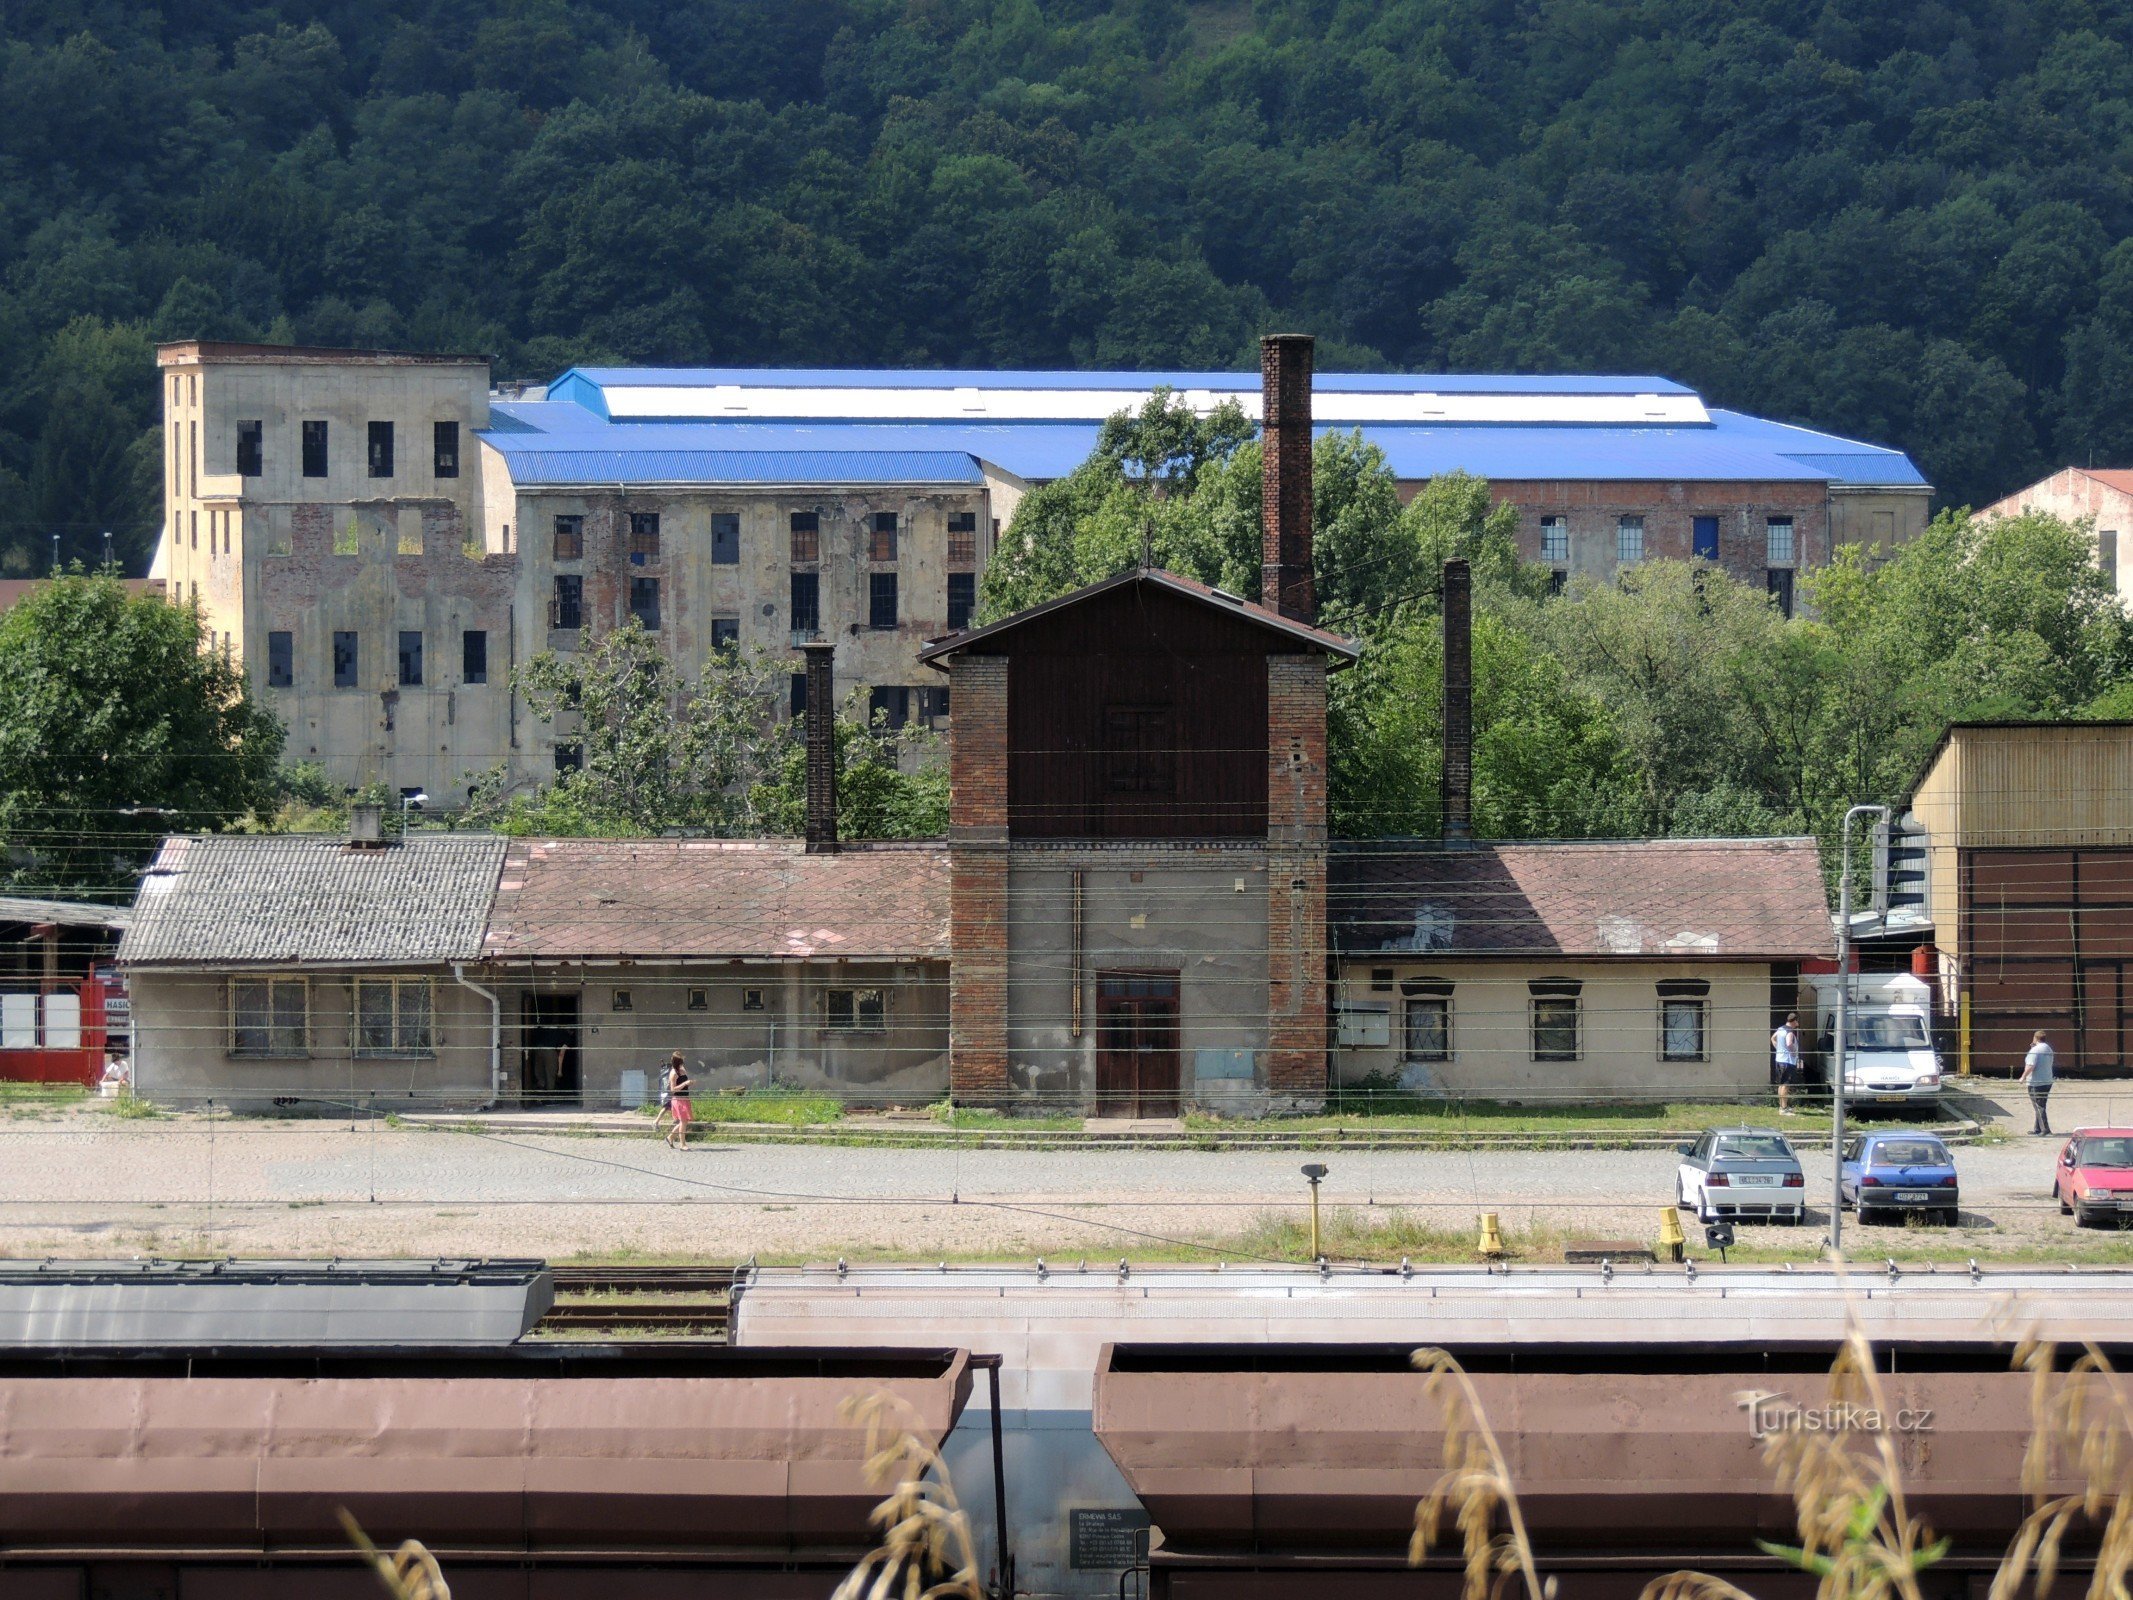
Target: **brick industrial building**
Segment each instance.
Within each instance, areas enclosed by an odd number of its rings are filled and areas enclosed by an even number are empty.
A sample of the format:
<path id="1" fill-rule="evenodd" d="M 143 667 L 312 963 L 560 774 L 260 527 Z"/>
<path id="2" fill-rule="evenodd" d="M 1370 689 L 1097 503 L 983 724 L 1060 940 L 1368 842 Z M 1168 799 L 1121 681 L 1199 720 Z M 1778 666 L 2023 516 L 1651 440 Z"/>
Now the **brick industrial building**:
<path id="1" fill-rule="evenodd" d="M 1233 400 L 1256 420 L 1263 406 L 1255 374 L 574 369 L 540 390 L 494 391 L 483 360 L 188 341 L 161 347 L 167 518 L 154 572 L 178 601 L 198 603 L 214 645 L 242 662 L 290 730 L 290 757 L 320 762 L 338 782 L 380 782 L 451 804 L 474 775 L 501 765 L 517 783 L 549 777 L 572 733 L 534 720 L 511 679 L 531 655 L 639 619 L 687 675 L 727 643 L 790 653 L 796 708 L 803 698 L 801 644 L 833 641 L 837 676 L 893 723 L 945 724 L 952 693 L 918 661 L 926 641 L 968 626 L 983 566 L 1024 493 L 1086 460 L 1103 419 L 1166 385 L 1202 409 Z M 1315 429 L 1359 429 L 1383 451 L 1405 494 L 1453 469 L 1478 473 L 1520 510 L 1523 551 L 1562 574 L 1603 578 L 1642 558 L 1701 556 L 1791 602 L 1793 575 L 1845 541 L 1901 542 L 1923 524 L 1930 489 L 1901 453 L 1710 408 L 1694 392 L 1660 378 L 1318 376 Z"/>
<path id="2" fill-rule="evenodd" d="M 1336 852 L 1328 836 L 1327 680 L 1358 647 L 1317 627 L 1313 589 L 1311 340 L 1277 335 L 1264 343 L 1263 606 L 1156 569 L 1136 570 L 915 649 L 912 671 L 947 685 L 951 836 L 942 844 L 843 847 L 838 837 L 831 715 L 839 643 L 806 639 L 807 840 L 505 841 L 461 834 L 386 841 L 372 812 L 364 838 L 171 840 L 147 877 L 120 962 L 136 983 L 141 1091 L 166 1098 L 594 1101 L 640 1097 L 667 1050 L 682 1047 L 719 1088 L 778 1081 L 903 1104 L 948 1092 L 966 1102 L 1164 1117 L 1194 1105 L 1248 1114 L 1320 1103 L 1335 1076 L 1424 1066 L 1440 1086 L 1544 1095 L 1750 1089 L 1795 964 L 1830 938 L 1811 841 L 1665 846 L 1675 882 L 1658 894 L 1619 844 L 1593 868 L 1578 845 L 1486 846 L 1471 840 L 1471 674 L 1446 672 L 1445 838 L 1373 841 Z M 1446 661 L 1470 661 L 1465 563 L 1446 568 Z M 1341 1034 L 1330 1028 L 1329 976 L 1341 965 Z M 1375 1015 L 1384 1039 L 1348 1034 Z"/>

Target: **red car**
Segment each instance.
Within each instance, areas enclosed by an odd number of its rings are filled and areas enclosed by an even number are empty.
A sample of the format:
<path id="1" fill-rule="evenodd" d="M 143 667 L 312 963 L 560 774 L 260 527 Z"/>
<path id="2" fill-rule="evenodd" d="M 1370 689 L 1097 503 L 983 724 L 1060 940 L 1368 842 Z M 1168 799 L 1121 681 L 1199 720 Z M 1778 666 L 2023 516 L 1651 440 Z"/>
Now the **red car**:
<path id="1" fill-rule="evenodd" d="M 2073 1213 L 2081 1227 L 2106 1219 L 2133 1216 L 2133 1128 L 2085 1128 L 2074 1130 L 2062 1152 L 2055 1173 L 2053 1193 L 2063 1213 Z"/>

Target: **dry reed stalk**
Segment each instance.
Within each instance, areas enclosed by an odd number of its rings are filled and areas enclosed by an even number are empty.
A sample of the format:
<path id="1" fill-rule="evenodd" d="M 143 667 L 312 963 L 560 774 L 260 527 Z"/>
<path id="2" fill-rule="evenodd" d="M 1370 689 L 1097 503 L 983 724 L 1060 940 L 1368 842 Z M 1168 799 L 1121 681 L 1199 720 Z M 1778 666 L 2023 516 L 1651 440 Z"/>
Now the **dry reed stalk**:
<path id="1" fill-rule="evenodd" d="M 2077 1518 L 2103 1524 L 2095 1571 L 2087 1591 L 2090 1600 L 2128 1600 L 2128 1572 L 2133 1569 L 2133 1409 L 2120 1376 L 2097 1346 L 2085 1343 L 2055 1393 L 2052 1381 L 2059 1360 L 2056 1344 L 2026 1338 L 2017 1350 L 2017 1365 L 2031 1375 L 2031 1434 L 2022 1465 L 2022 1489 L 2033 1505 L 1996 1572 L 1988 1600 L 2012 1600 L 2033 1575 L 2035 1594 L 2045 1595 L 2056 1580 L 2065 1537 Z M 2071 1474 L 2083 1485 L 2074 1493 L 2054 1494 L 2051 1486 Z"/>
<path id="2" fill-rule="evenodd" d="M 938 1453 L 916 1432 L 916 1414 L 899 1397 L 880 1393 L 846 1400 L 839 1413 L 848 1422 L 865 1424 L 866 1480 L 891 1489 L 869 1519 L 882 1531 L 876 1547 L 864 1555 L 833 1593 L 832 1600 L 986 1600 L 978 1578 L 971 1529 Z M 947 1578 L 929 1584 L 928 1573 L 949 1571 Z"/>
<path id="3" fill-rule="evenodd" d="M 1507 1466 L 1469 1375 L 1450 1353 L 1437 1347 L 1415 1351 L 1413 1365 L 1429 1374 L 1425 1392 L 1439 1404 L 1445 1418 L 1444 1473 L 1417 1506 L 1408 1562 L 1418 1566 L 1428 1555 L 1448 1517 L 1457 1528 L 1464 1548 L 1464 1600 L 1501 1600 L 1514 1581 L 1523 1585 L 1526 1600 L 1554 1600 L 1555 1580 L 1540 1578 L 1516 1493 Z M 1504 1531 L 1496 1531 L 1497 1514 L 1503 1514 Z"/>
<path id="4" fill-rule="evenodd" d="M 412 1539 L 405 1541 L 391 1554 L 380 1551 L 346 1509 L 337 1512 L 342 1525 L 365 1560 L 394 1600 L 450 1600 L 450 1590 L 436 1560 L 422 1543 Z"/>

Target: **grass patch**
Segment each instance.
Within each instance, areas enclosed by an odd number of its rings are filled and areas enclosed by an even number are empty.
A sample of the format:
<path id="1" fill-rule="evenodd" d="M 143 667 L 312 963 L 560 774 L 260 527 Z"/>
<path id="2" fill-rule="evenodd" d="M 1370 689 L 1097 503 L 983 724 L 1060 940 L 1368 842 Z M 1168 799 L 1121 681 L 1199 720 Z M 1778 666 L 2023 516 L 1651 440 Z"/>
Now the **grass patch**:
<path id="1" fill-rule="evenodd" d="M 692 1120 L 698 1123 L 764 1123 L 791 1126 L 816 1126 L 838 1122 L 844 1117 L 845 1107 L 837 1096 L 802 1091 L 773 1085 L 768 1088 L 750 1088 L 740 1091 L 691 1098 Z"/>
<path id="2" fill-rule="evenodd" d="M 129 1088 L 109 1100 L 99 1098 L 93 1103 L 93 1109 L 121 1120 L 157 1119 L 165 1115 L 162 1109 L 153 1102 L 135 1095 Z"/>
<path id="3" fill-rule="evenodd" d="M 1429 1131 L 1447 1135 L 1542 1133 L 1645 1134 L 1728 1126 L 1768 1127 L 1791 1133 L 1827 1133 L 1831 1120 L 1826 1110 L 1810 1109 L 1785 1117 L 1774 1106 L 1686 1101 L 1615 1105 L 1584 1103 L 1555 1107 L 1380 1092 L 1341 1091 L 1332 1096 L 1324 1113 L 1232 1119 L 1204 1112 L 1188 1113 L 1186 1125 L 1196 1131 L 1248 1130 L 1303 1131 L 1338 1128 Z"/>

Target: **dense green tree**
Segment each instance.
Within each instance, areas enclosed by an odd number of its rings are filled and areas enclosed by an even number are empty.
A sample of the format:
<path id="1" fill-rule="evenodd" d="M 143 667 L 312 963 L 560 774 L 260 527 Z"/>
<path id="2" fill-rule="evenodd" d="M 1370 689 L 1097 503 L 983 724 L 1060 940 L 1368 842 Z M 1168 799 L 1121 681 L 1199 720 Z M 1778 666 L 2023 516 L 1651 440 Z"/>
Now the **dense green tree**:
<path id="1" fill-rule="evenodd" d="M 277 719 L 250 699 L 243 673 L 207 645 L 195 609 L 128 594 L 116 577 L 76 571 L 36 591 L 0 616 L 0 845 L 5 847 L 4 879 L 21 893 L 126 898 L 156 841 L 169 832 L 218 830 L 274 809 L 279 799 L 276 768 L 284 737 Z"/>

